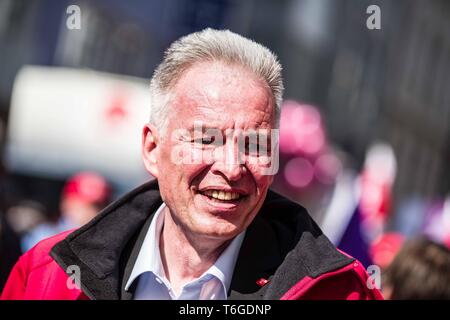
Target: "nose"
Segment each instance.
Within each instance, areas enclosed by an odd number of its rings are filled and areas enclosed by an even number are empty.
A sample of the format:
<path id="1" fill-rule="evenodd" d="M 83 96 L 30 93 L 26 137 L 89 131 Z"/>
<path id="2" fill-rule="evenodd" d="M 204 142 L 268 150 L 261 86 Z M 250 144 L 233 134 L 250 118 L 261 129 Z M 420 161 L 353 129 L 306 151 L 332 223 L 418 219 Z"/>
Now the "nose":
<path id="1" fill-rule="evenodd" d="M 237 164 L 230 164 L 222 162 L 215 162 L 211 169 L 213 173 L 223 175 L 229 181 L 237 181 L 242 178 L 243 173 L 244 169 L 243 165 Z"/>
<path id="2" fill-rule="evenodd" d="M 228 181 L 236 181 L 242 178 L 245 171 L 245 164 L 241 161 L 239 152 L 236 143 L 232 142 L 228 143 L 228 142 L 219 148 L 216 148 L 215 153 L 214 160 L 215 160 L 211 168 L 212 172 L 216 174 L 220 174 L 224 176 Z"/>

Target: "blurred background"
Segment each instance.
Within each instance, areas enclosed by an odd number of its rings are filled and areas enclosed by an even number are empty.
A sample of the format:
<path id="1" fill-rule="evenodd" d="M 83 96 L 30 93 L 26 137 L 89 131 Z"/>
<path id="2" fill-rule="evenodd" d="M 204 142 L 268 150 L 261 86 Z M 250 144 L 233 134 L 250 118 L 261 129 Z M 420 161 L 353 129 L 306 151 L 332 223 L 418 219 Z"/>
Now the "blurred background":
<path id="1" fill-rule="evenodd" d="M 385 270 L 407 240 L 422 235 L 448 248 L 450 242 L 450 2 L 443 0 L 400 0 L 396 1 L 364 0 L 178 0 L 130 1 L 0 0 L 0 218 L 0 289 L 9 270 L 19 255 L 43 237 L 85 223 L 102 207 L 131 188 L 149 179 L 141 162 L 139 149 L 141 129 L 149 116 L 148 83 L 154 69 L 161 60 L 164 49 L 180 36 L 208 27 L 229 29 L 264 44 L 278 55 L 282 63 L 286 89 L 281 121 L 280 144 L 280 169 L 273 184 L 274 189 L 306 207 L 331 240 L 341 249 L 356 257 L 367 267 L 374 264 Z M 380 29 L 369 29 L 365 23 L 371 14 L 365 11 L 371 4 L 380 7 Z M 79 29 L 68 28 L 74 16 L 70 5 L 77 5 L 80 10 Z"/>

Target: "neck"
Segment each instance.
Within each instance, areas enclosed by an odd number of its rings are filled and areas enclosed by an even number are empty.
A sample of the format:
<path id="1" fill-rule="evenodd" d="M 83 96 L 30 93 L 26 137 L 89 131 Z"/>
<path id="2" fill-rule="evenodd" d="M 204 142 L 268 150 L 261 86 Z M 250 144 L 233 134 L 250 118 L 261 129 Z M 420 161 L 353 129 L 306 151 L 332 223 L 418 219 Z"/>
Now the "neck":
<path id="1" fill-rule="evenodd" d="M 222 239 L 213 239 L 196 236 L 186 233 L 173 219 L 167 206 L 164 211 L 164 226 L 160 238 L 160 247 L 161 259 L 164 269 L 166 277 L 170 282 L 175 293 L 179 294 L 183 286 L 187 283 L 199 277 L 215 263 L 223 251 L 230 242 Z"/>

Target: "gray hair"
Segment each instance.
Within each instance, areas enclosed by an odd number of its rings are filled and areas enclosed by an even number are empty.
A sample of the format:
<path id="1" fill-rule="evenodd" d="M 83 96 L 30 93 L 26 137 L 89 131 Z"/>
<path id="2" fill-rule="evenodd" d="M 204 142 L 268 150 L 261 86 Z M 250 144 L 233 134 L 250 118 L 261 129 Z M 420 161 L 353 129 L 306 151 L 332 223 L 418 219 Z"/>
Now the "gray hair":
<path id="1" fill-rule="evenodd" d="M 170 99 L 170 90 L 183 73 L 196 62 L 209 61 L 221 61 L 242 66 L 247 69 L 266 82 L 272 93 L 275 101 L 276 126 L 278 127 L 281 108 L 282 96 L 284 88 L 281 73 L 282 68 L 275 54 L 262 45 L 228 30 L 216 30 L 208 28 L 199 32 L 193 33 L 183 37 L 172 43 L 165 53 L 163 60 L 154 73 L 150 83 L 151 99 L 151 111 L 150 122 L 163 132 L 165 130 L 168 112 L 168 103 Z"/>

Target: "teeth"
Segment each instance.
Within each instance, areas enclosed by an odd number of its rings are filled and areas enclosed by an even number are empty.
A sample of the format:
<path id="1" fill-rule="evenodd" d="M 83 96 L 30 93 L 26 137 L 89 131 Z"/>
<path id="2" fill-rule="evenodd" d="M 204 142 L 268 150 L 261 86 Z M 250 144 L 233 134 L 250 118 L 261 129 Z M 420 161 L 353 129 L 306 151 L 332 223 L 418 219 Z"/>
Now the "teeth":
<path id="1" fill-rule="evenodd" d="M 219 190 L 208 190 L 202 193 L 213 198 L 226 201 L 239 199 L 240 196 L 239 193 L 233 192 L 228 192 Z"/>

